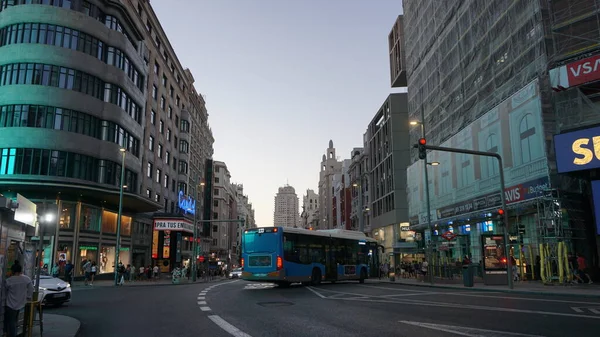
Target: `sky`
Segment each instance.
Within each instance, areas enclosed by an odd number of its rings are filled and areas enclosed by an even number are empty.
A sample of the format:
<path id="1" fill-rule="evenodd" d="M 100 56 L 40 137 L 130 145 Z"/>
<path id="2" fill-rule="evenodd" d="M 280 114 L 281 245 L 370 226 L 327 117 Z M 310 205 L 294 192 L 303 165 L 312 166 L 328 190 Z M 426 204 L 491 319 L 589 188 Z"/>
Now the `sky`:
<path id="1" fill-rule="evenodd" d="M 211 127 L 215 138 L 213 159 L 225 162 L 235 183 L 242 183 L 255 211 L 258 226 L 273 226 L 274 198 L 279 188 L 287 184 L 294 187 L 302 205 L 302 196 L 308 188 L 318 192 L 320 162 L 331 138 L 340 159 L 348 159 L 353 148 L 362 146 L 362 140 L 368 124 L 390 93 L 400 91 L 390 87 L 388 35 L 398 15 L 402 13 L 401 0 L 152 0 L 152 5 L 182 65 L 190 69 L 195 79 L 196 90 L 205 96 Z"/>

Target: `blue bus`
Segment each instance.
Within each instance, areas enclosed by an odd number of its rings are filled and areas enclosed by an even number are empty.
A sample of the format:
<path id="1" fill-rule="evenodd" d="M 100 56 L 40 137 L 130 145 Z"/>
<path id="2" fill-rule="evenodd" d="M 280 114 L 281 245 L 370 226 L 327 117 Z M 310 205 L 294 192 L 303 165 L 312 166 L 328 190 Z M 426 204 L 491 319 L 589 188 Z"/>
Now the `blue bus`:
<path id="1" fill-rule="evenodd" d="M 324 281 L 331 281 L 358 280 L 361 284 L 372 273 L 378 271 L 378 246 L 377 241 L 360 232 L 341 230 L 311 230 L 283 227 L 264 227 L 245 230 L 242 239 L 242 279 L 250 281 L 271 282 L 283 287 L 299 282 L 305 285 L 316 285 Z"/>

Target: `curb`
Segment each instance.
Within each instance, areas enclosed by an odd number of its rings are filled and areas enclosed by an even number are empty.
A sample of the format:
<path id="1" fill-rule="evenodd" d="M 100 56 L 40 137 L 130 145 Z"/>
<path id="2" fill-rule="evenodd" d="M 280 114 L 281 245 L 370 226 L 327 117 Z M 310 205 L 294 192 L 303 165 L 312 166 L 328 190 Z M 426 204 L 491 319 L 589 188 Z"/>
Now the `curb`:
<path id="1" fill-rule="evenodd" d="M 375 284 L 379 283 L 388 284 L 394 284 L 404 286 L 406 286 L 436 288 L 446 289 L 463 290 L 473 291 L 492 292 L 512 293 L 517 294 L 542 295 L 550 296 L 573 297 L 587 297 L 600 298 L 600 293 L 595 294 L 595 293 L 584 294 L 576 293 L 552 292 L 519 290 L 509 289 L 475 288 L 477 287 L 459 287 L 442 285 L 434 284 L 435 285 L 427 284 L 418 284 L 397 282 L 385 281 L 378 281 L 374 282 L 368 282 L 366 283 Z"/>
<path id="2" fill-rule="evenodd" d="M 76 320 L 79 322 L 79 325 L 76 332 L 73 337 L 82 337 L 80 336 L 81 332 L 81 327 L 82 325 L 80 320 Z M 70 315 L 69 317 L 71 317 Z"/>

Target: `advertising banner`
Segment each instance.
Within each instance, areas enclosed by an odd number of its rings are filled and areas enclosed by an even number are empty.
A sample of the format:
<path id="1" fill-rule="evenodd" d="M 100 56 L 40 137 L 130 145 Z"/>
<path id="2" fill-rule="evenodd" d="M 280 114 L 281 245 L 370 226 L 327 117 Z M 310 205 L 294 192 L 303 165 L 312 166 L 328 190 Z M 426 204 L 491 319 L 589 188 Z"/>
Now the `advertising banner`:
<path id="1" fill-rule="evenodd" d="M 540 191 L 548 187 L 549 168 L 546 153 L 538 82 L 536 79 L 441 144 L 433 144 L 446 147 L 498 153 L 502 155 L 505 179 L 507 204 L 537 197 Z M 494 158 L 436 151 L 428 153 L 428 162 L 438 162 L 439 166 L 429 166 L 429 187 L 432 216 L 433 221 L 499 205 L 500 201 L 500 181 L 498 161 Z M 423 223 L 426 218 L 426 202 L 424 188 L 424 160 L 418 160 L 407 169 L 407 186 L 410 221 L 411 225 Z"/>
<path id="2" fill-rule="evenodd" d="M 193 233 L 193 225 L 187 221 L 177 220 L 160 219 L 154 221 L 154 230 L 163 231 L 167 230 L 170 231 L 182 231 L 186 232 Z"/>
<path id="3" fill-rule="evenodd" d="M 600 126 L 591 128 L 560 134 L 554 136 L 554 143 L 556 155 L 557 169 L 559 173 L 563 173 L 582 170 L 586 170 L 600 167 Z"/>
<path id="4" fill-rule="evenodd" d="M 592 181 L 592 189 L 594 205 L 594 209 L 596 224 L 597 235 L 600 235 L 600 180 L 594 180 L 596 181 Z"/>

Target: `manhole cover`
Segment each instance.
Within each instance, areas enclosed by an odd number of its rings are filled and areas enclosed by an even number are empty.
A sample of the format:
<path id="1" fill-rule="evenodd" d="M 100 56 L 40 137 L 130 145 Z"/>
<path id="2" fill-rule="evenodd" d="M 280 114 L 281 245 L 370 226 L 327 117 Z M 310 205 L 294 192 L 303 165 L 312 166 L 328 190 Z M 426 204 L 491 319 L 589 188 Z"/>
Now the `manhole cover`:
<path id="1" fill-rule="evenodd" d="M 257 304 L 264 307 L 276 307 L 289 306 L 294 305 L 293 303 L 289 302 L 258 302 Z"/>

